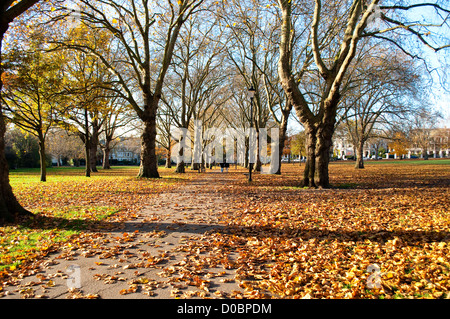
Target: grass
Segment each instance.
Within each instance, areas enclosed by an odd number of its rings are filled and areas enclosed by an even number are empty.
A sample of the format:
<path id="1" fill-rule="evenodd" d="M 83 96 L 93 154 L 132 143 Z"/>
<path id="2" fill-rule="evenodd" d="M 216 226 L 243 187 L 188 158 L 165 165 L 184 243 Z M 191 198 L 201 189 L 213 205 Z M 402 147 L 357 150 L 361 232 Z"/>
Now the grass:
<path id="1" fill-rule="evenodd" d="M 387 159 L 363 161 L 365 166 L 370 165 L 381 165 L 385 164 L 392 165 L 390 164 L 399 165 L 450 165 L 450 159 L 434 159 L 432 158 L 428 160 L 418 159 L 405 159 L 401 160 L 393 159 L 385 160 Z M 345 161 L 337 161 L 331 162 L 331 165 L 337 164 L 342 165 L 342 164 L 347 165 L 355 165 L 355 161 L 349 160 Z"/>

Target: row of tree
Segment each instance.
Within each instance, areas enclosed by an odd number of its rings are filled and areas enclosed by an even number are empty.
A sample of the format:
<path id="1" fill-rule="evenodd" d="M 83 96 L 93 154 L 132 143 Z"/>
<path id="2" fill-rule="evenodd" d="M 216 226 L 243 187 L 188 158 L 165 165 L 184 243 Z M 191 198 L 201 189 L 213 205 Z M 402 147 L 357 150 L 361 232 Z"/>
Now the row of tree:
<path id="1" fill-rule="evenodd" d="M 449 47 L 447 18 L 450 10 L 438 1 L 433 2 L 381 0 L 242 1 L 173 0 L 159 1 L 136 0 L 124 1 L 107 0 L 101 1 L 49 1 L 38 4 L 15 24 L 10 22 L 38 1 L 23 0 L 4 6 L 1 10 L 1 40 L 11 23 L 13 27 L 7 39 L 7 58 L 2 70 L 5 86 L 4 109 L 11 120 L 24 120 L 28 129 L 29 123 L 24 114 L 29 105 L 39 106 L 52 120 L 45 124 L 40 115 L 32 115 L 35 134 L 45 140 L 46 128 L 57 124 L 73 131 L 75 126 L 85 143 L 87 159 L 91 147 L 97 144 L 98 132 L 110 115 L 115 118 L 136 119 L 141 130 L 141 156 L 139 177 L 158 177 L 156 146 L 158 141 L 170 150 L 173 139 L 170 134 L 171 127 L 193 128 L 193 120 L 202 120 L 204 128 L 220 125 L 263 128 L 270 123 L 279 125 L 282 148 L 290 116 L 294 114 L 305 130 L 307 161 L 303 179 L 306 186 L 329 187 L 328 166 L 333 134 L 340 121 L 354 121 L 362 136 L 376 125 L 374 119 L 386 121 L 415 111 L 423 104 L 424 80 L 420 61 L 420 45 L 437 52 Z M 38 87 L 39 97 L 24 98 L 24 80 Z M 1 178 L 5 190 L 4 197 L 10 195 L 6 168 L 0 164 Z M 254 113 L 250 114 L 247 93 L 249 87 L 255 88 Z M 4 136 L 4 126 L 0 125 L 0 137 Z M 13 203 L 10 209 L 16 212 L 17 205 Z M 418 19 L 418 12 L 426 13 Z"/>

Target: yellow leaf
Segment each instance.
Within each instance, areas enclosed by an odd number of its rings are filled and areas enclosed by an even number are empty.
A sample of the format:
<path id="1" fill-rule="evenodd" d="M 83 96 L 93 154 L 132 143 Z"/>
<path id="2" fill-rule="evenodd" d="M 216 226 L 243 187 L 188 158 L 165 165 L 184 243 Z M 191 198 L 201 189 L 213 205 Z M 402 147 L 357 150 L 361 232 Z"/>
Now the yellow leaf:
<path id="1" fill-rule="evenodd" d="M 10 270 L 13 271 L 17 268 L 16 267 L 15 265 L 11 266 L 10 265 Z"/>
<path id="2" fill-rule="evenodd" d="M 112 21 L 112 23 L 116 24 L 118 22 L 117 19 L 113 18 Z"/>

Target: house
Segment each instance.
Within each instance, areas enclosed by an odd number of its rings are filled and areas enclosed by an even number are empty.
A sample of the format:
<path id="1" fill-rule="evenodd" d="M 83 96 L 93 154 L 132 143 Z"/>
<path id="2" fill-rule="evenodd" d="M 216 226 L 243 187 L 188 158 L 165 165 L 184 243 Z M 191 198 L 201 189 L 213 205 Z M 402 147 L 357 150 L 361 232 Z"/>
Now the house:
<path id="1" fill-rule="evenodd" d="M 136 137 L 128 137 L 126 138 L 120 138 L 120 140 L 113 148 L 110 153 L 109 158 L 111 165 L 123 164 L 124 165 L 136 165 L 140 164 L 140 139 Z"/>

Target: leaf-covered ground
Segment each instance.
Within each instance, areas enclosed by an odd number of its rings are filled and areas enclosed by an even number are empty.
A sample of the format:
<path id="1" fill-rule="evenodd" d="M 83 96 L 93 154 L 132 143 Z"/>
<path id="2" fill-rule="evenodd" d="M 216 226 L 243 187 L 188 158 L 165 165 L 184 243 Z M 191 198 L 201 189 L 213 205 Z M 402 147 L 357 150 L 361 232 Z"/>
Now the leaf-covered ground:
<path id="1" fill-rule="evenodd" d="M 331 181 L 336 188 L 329 190 L 299 188 L 296 176 L 302 170 L 293 165 L 284 167 L 283 177 L 258 175 L 251 187 L 238 175 L 221 188 L 220 192 L 228 195 L 231 205 L 223 213 L 223 218 L 230 227 L 224 230 L 212 233 L 206 242 L 198 242 L 199 247 L 211 254 L 211 258 L 204 258 L 206 266 L 214 266 L 221 259 L 225 267 L 236 268 L 236 276 L 245 292 L 244 297 L 311 298 L 450 298 L 450 253 L 449 249 L 450 231 L 450 167 L 446 165 L 418 165 L 414 162 L 406 162 L 401 165 L 397 163 L 369 164 L 365 170 L 354 170 L 351 164 L 334 164 L 330 165 Z M 233 261 L 226 256 L 236 256 Z"/>
<path id="2" fill-rule="evenodd" d="M 0 227 L 0 276 L 15 270 L 19 265 L 46 255 L 57 248 L 60 243 L 68 240 L 82 231 L 102 227 L 112 227 L 112 223 L 132 219 L 138 211 L 142 210 L 150 198 L 174 184 L 183 182 L 183 177 L 175 176 L 172 171 L 162 169 L 163 178 L 155 180 L 141 179 L 136 179 L 137 167 L 118 167 L 112 170 L 101 170 L 90 178 L 85 178 L 83 168 L 54 168 L 49 170 L 47 182 L 43 183 L 39 182 L 39 172 L 35 169 L 27 169 L 10 172 L 10 181 L 14 192 L 20 203 L 26 208 L 36 214 L 33 219 Z M 104 223 L 100 221 L 109 221 Z"/>
<path id="3" fill-rule="evenodd" d="M 211 187 L 201 187 L 199 191 L 205 196 L 221 196 L 224 200 L 223 210 L 216 218 L 218 227 L 199 236 L 193 236 L 174 247 L 171 253 L 180 253 L 186 256 L 179 265 L 160 265 L 166 281 L 208 284 L 212 269 L 233 272 L 240 289 L 225 294 L 219 285 L 214 291 L 193 295 L 198 297 L 269 298 L 450 298 L 450 254 L 449 250 L 450 228 L 450 168 L 447 161 L 370 162 L 363 170 L 355 170 L 352 163 L 331 163 L 330 170 L 332 189 L 308 189 L 300 187 L 299 177 L 304 169 L 298 164 L 283 165 L 281 176 L 255 174 L 254 182 L 249 185 L 242 169 L 230 168 L 229 174 L 218 174 L 219 179 L 210 178 Z M 183 176 L 172 174 L 173 170 L 164 172 L 165 178 L 157 180 L 136 180 L 136 169 L 123 169 L 110 172 L 101 171 L 88 181 L 81 172 L 53 171 L 47 184 L 39 183 L 27 172 L 11 174 L 11 183 L 21 203 L 38 214 L 33 221 L 0 227 L 0 263 L 4 276 L 17 274 L 20 267 L 31 267 L 29 262 L 57 249 L 74 248 L 82 237 L 83 245 L 90 248 L 86 231 L 102 229 L 103 234 L 124 221 L 132 220 L 153 196 L 203 175 L 191 172 Z M 194 269 L 195 276 L 190 278 L 188 273 L 176 273 L 184 269 Z M 141 284 L 137 276 L 133 283 L 133 294 Z M 191 208 L 186 208 L 190 213 L 196 214 Z M 189 220 L 182 224 L 189 226 Z"/>

